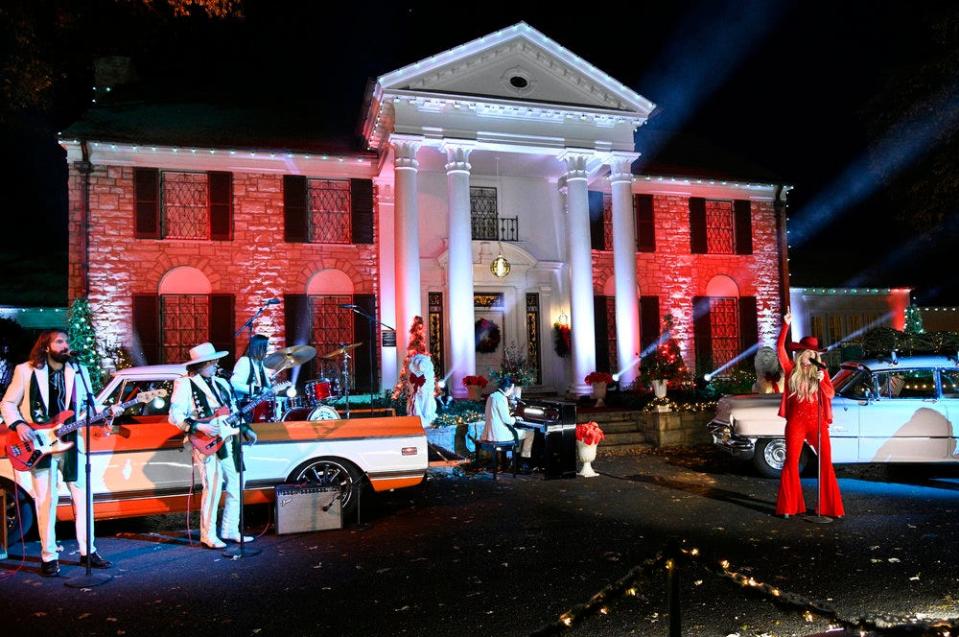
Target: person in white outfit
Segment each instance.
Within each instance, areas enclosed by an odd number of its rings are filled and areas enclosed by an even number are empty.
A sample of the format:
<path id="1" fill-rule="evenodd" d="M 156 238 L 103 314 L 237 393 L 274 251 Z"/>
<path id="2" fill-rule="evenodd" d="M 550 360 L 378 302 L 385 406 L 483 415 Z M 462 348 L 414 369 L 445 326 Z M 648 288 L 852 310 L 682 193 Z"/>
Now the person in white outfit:
<path id="1" fill-rule="evenodd" d="M 509 376 L 504 376 L 499 381 L 497 390 L 491 393 L 487 399 L 485 406 L 485 426 L 480 439 L 484 441 L 500 442 L 513 440 L 515 435 L 516 439 L 522 442 L 520 456 L 528 463 L 531 454 L 534 437 L 534 430 L 513 428 L 517 419 L 510 413 L 509 400 L 515 389 L 514 381 Z"/>
<path id="2" fill-rule="evenodd" d="M 68 336 L 64 331 L 48 330 L 41 333 L 33 347 L 28 361 L 17 366 L 0 405 L 3 421 L 25 442 L 34 442 L 34 434 L 27 422 L 47 423 L 64 410 L 71 410 L 78 414 L 84 414 L 90 375 L 83 365 L 70 361 Z M 86 476 L 80 465 L 85 464 L 85 438 L 74 432 L 65 436 L 64 441 L 77 443 L 65 453 L 49 455 L 41 460 L 27 472 L 17 472 L 17 482 L 29 493 L 31 482 L 36 509 L 41 546 L 41 576 L 52 577 L 59 574 L 58 548 L 55 531 L 60 478 L 65 482 L 70 494 L 82 565 L 97 568 L 109 568 L 112 564 L 97 553 L 91 536 L 89 558 L 87 554 L 87 526 L 85 501 L 92 496 L 86 487 Z M 95 409 L 98 414 L 104 406 L 95 402 Z"/>
<path id="3" fill-rule="evenodd" d="M 409 384 L 409 390 L 407 406 L 407 414 L 419 416 L 424 429 L 431 425 L 436 416 L 436 403 L 435 392 L 436 382 L 433 362 L 431 357 L 426 354 L 417 354 L 411 358 L 408 367 L 407 380 Z"/>
<path id="4" fill-rule="evenodd" d="M 248 425 L 242 423 L 239 433 L 230 436 L 217 452 L 208 456 L 193 449 L 193 463 L 202 483 L 200 542 L 212 550 L 226 547 L 223 539 L 240 542 L 239 515 L 241 503 L 239 488 L 237 449 L 242 437 L 251 444 L 255 443 L 256 435 Z M 168 420 L 187 434 L 198 432 L 211 436 L 230 433 L 220 429 L 231 426 L 225 422 L 226 417 L 217 417 L 207 423 L 200 420 L 212 417 L 219 407 L 229 407 L 232 412 L 236 410 L 234 395 L 227 381 L 216 376 L 219 359 L 227 355 L 227 351 L 216 351 L 212 343 L 203 343 L 190 350 L 191 360 L 187 362 L 187 375 L 175 380 Z M 219 535 L 216 531 L 217 512 L 221 496 L 226 493 Z M 243 535 L 243 542 L 251 542 L 255 538 Z"/>

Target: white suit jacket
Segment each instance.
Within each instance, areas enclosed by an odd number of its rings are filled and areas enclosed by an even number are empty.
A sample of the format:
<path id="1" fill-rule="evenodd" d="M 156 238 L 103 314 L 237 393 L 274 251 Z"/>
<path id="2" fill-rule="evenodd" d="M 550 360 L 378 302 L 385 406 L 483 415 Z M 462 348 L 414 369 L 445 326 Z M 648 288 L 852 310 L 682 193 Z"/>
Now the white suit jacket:
<path id="1" fill-rule="evenodd" d="M 513 441 L 513 434 L 507 425 L 514 425 L 517 419 L 510 414 L 508 399 L 502 391 L 497 390 L 490 394 L 485 404 L 485 427 L 481 437 L 482 441 Z"/>
<path id="2" fill-rule="evenodd" d="M 51 418 L 57 413 L 49 413 L 49 378 L 48 367 L 36 368 L 29 362 L 16 366 L 11 382 L 0 404 L 0 410 L 4 423 L 9 424 L 21 419 L 32 423 L 34 418 L 30 411 L 30 379 L 35 375 L 44 405 L 48 407 L 48 413 Z M 74 388 L 77 394 L 76 409 L 82 413 L 86 395 L 85 387 L 90 384 L 88 371 L 81 364 L 80 369 L 86 381 L 86 385 L 77 377 L 73 364 L 66 364 L 64 374 L 66 409 L 73 409 Z M 103 405 L 95 401 L 95 408 L 97 413 L 103 409 Z"/>

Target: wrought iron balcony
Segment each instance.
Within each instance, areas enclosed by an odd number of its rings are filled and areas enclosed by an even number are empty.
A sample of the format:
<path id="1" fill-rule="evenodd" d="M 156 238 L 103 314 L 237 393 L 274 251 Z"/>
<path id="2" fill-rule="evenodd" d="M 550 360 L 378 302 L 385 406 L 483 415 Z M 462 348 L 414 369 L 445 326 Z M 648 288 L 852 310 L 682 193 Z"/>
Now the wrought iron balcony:
<path id="1" fill-rule="evenodd" d="M 472 240 L 479 240 L 504 241 L 519 241 L 518 228 L 518 217 L 507 218 L 494 216 L 485 216 L 473 215 L 471 219 L 472 225 Z"/>

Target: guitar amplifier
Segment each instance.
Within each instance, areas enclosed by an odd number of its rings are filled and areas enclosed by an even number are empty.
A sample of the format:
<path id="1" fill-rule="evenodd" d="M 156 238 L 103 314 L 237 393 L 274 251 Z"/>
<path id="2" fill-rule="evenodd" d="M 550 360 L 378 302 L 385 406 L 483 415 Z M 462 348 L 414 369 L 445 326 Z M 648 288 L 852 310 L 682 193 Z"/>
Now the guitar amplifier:
<path id="1" fill-rule="evenodd" d="M 338 487 L 324 487 L 307 484 L 282 484 L 275 487 L 275 514 L 277 535 L 343 528 L 343 523 L 341 494 Z"/>

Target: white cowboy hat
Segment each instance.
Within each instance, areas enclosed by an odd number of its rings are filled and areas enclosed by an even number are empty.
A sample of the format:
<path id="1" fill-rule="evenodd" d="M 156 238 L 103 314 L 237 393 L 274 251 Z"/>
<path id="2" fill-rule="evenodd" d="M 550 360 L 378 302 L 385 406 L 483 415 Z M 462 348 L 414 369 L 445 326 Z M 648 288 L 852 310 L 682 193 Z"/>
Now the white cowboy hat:
<path id="1" fill-rule="evenodd" d="M 228 355 L 228 351 L 216 351 L 212 343 L 206 342 L 198 345 L 190 349 L 189 352 L 191 359 L 184 364 L 188 365 L 215 360 Z"/>

